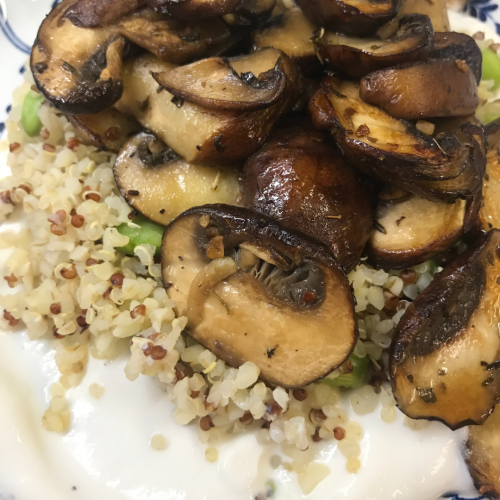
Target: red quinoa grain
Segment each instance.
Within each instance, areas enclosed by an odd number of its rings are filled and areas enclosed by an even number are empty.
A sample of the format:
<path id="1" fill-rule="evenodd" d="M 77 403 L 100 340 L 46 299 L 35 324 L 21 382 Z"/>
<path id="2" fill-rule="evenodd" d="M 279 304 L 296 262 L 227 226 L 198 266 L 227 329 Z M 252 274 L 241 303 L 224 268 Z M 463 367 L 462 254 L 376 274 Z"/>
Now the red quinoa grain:
<path id="1" fill-rule="evenodd" d="M 344 439 L 346 435 L 346 432 L 344 428 L 339 426 L 338 426 L 333 429 L 333 431 L 335 439 L 339 440 L 339 441 Z"/>
<path id="2" fill-rule="evenodd" d="M 60 303 L 52 303 L 50 307 L 50 312 L 55 315 L 57 315 L 61 313 L 62 308 Z"/>
<path id="3" fill-rule="evenodd" d="M 292 394 L 295 399 L 299 401 L 304 401 L 308 396 L 308 394 L 306 390 L 304 389 L 295 389 Z"/>
<path id="4" fill-rule="evenodd" d="M 151 358 L 154 360 L 161 360 L 165 358 L 167 354 L 167 352 L 162 346 L 156 345 L 151 350 Z"/>
<path id="5" fill-rule="evenodd" d="M 414 284 L 417 280 L 417 274 L 414 270 L 408 269 L 400 272 L 400 277 L 405 284 L 407 285 Z"/>
<path id="6" fill-rule="evenodd" d="M 84 225 L 85 219 L 83 215 L 75 214 L 77 215 L 73 215 L 71 219 L 71 225 L 76 228 L 80 228 Z"/>
<path id="7" fill-rule="evenodd" d="M 21 146 L 21 144 L 17 142 L 16 142 L 9 144 L 9 150 L 12 154 L 13 153 L 17 151 L 20 150 Z"/>
<path id="8" fill-rule="evenodd" d="M 143 316 L 143 318 L 146 314 L 146 306 L 144 305 L 138 305 L 130 312 L 130 316 L 134 319 L 138 317 L 139 316 Z"/>
<path id="9" fill-rule="evenodd" d="M 65 268 L 61 269 L 60 273 L 63 278 L 68 280 L 76 278 L 77 274 L 76 266 L 73 263 L 70 268 Z"/>
<path id="10" fill-rule="evenodd" d="M 111 284 L 115 287 L 120 287 L 124 284 L 123 283 L 125 277 L 123 274 L 119 273 L 114 273 L 110 278 Z"/>
<path id="11" fill-rule="evenodd" d="M 209 431 L 214 425 L 212 419 L 209 415 L 208 415 L 201 418 L 199 423 L 200 427 L 203 431 Z"/>
<path id="12" fill-rule="evenodd" d="M 43 150 L 50 153 L 55 153 L 56 151 L 56 147 L 52 145 L 48 144 L 44 144 L 43 146 Z"/>

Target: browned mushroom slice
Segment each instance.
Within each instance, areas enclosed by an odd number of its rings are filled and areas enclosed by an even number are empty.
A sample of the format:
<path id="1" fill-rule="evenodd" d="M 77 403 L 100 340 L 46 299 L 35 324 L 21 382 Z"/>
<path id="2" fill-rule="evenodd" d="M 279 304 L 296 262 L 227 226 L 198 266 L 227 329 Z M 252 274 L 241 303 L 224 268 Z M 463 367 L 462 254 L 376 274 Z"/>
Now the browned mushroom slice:
<path id="1" fill-rule="evenodd" d="M 174 0 L 145 0 L 149 6 L 163 14 L 166 14 L 175 18 L 189 20 L 213 17 L 222 16 L 236 11 L 244 4 L 245 0 L 184 0 L 180 1 Z"/>
<path id="2" fill-rule="evenodd" d="M 226 23 L 231 26 L 243 26 L 258 25 L 264 22 L 275 12 L 277 5 L 277 0 L 245 0 L 241 8 L 235 12 L 224 16 L 223 18 Z"/>
<path id="3" fill-rule="evenodd" d="M 65 113 L 96 113 L 110 106 L 120 98 L 123 88 L 121 76 L 122 56 L 124 41 L 107 28 L 78 28 L 68 19 L 62 18 L 66 10 L 75 0 L 65 0 L 51 11 L 41 25 L 31 55 L 31 69 L 38 89 L 50 103 Z"/>
<path id="4" fill-rule="evenodd" d="M 162 249 L 162 267 L 164 283 L 170 283 L 167 292 L 176 303 L 178 315 L 188 316 L 188 334 L 232 366 L 237 367 L 248 360 L 260 367 L 260 377 L 270 383 L 290 388 L 303 386 L 325 376 L 347 359 L 357 340 L 357 331 L 352 294 L 347 280 L 328 248 L 304 235 L 286 229 L 274 220 L 246 209 L 221 205 L 209 205 L 187 211 L 173 222 L 164 233 Z M 305 331 L 312 331 L 315 335 L 304 335 Z"/>
<path id="5" fill-rule="evenodd" d="M 282 130 L 261 150 L 250 158 L 245 164 L 243 186 L 245 206 L 282 222 L 285 226 L 302 232 L 321 241 L 329 247 L 339 262 L 347 272 L 351 271 L 358 262 L 371 231 L 373 219 L 370 191 L 363 185 L 354 169 L 348 165 L 323 133 L 316 131 L 309 126 L 292 126 Z"/>
<path id="6" fill-rule="evenodd" d="M 366 36 L 372 34 L 380 27 L 393 18 L 398 12 L 399 4 L 399 0 L 298 0 L 296 2 L 308 17 L 317 25 L 328 29 L 334 31 L 356 36 Z"/>
<path id="7" fill-rule="evenodd" d="M 472 426 L 469 430 L 469 438 L 467 443 L 466 458 L 470 473 L 480 494 L 488 498 L 495 499 L 500 498 L 500 410 L 498 407 L 482 426 Z"/>
<path id="8" fill-rule="evenodd" d="M 231 61 L 232 68 L 239 74 L 253 72 L 257 84 L 259 75 L 269 70 L 281 72 L 287 77 L 285 91 L 277 101 L 265 109 L 254 111 L 228 111 L 208 109 L 188 101 L 181 101 L 165 90 L 158 92 L 158 83 L 151 77 L 151 72 L 158 73 L 167 71 L 175 67 L 147 54 L 127 63 L 124 69 L 125 89 L 122 99 L 116 105 L 117 109 L 136 118 L 144 127 L 149 129 L 164 142 L 191 163 L 210 163 L 216 166 L 246 159 L 263 144 L 276 121 L 286 112 L 292 109 L 300 94 L 301 85 L 299 72 L 287 56 L 275 49 L 268 49 Z M 275 69 L 277 60 L 281 60 L 279 66 Z M 206 74 L 206 81 L 210 81 L 210 75 Z"/>
<path id="9" fill-rule="evenodd" d="M 116 20 L 124 16 L 133 12 L 139 8 L 144 4 L 144 0 L 78 0 L 66 10 L 63 17 L 69 19 L 75 26 L 91 28 L 102 27 L 110 24 L 114 24 Z"/>
<path id="10" fill-rule="evenodd" d="M 466 425 L 483 423 L 492 411 L 500 393 L 500 370 L 496 369 L 500 358 L 500 338 L 498 330 L 500 311 L 498 306 L 500 286 L 500 231 L 494 229 L 478 240 L 475 246 L 468 250 L 436 277 L 424 292 L 410 305 L 400 321 L 392 346 L 390 371 L 394 395 L 401 410 L 411 418 L 419 418 L 440 420 L 454 430 Z"/>
<path id="11" fill-rule="evenodd" d="M 498 120 L 487 125 L 486 130 L 488 137 L 488 150 L 485 174 L 483 181 L 483 193 L 481 206 L 479 212 L 479 218 L 481 227 L 485 230 L 493 228 L 500 229 L 500 121 Z"/>
<path id="12" fill-rule="evenodd" d="M 465 61 L 473 73 L 479 85 L 482 74 L 482 54 L 480 49 L 475 40 L 471 37 L 463 33 L 449 32 L 439 32 L 434 34 L 434 45 L 430 57 L 436 59 L 448 59 Z"/>
<path id="13" fill-rule="evenodd" d="M 466 211 L 466 201 L 458 200 L 454 203 L 449 203 L 438 201 L 431 201 L 413 194 L 409 195 L 400 200 L 388 201 L 380 200 L 377 207 L 375 228 L 372 232 L 365 251 L 368 255 L 370 260 L 375 266 L 390 269 L 404 269 L 421 263 L 449 249 L 463 234 L 464 219 Z"/>
<path id="14" fill-rule="evenodd" d="M 281 15 L 271 20 L 267 26 L 253 32 L 252 37 L 253 47 L 257 49 L 268 47 L 273 47 L 281 50 L 285 53 L 306 72 L 310 72 L 320 68 L 320 63 L 315 50 L 312 40 L 314 32 L 316 28 L 302 12 L 300 9 L 294 8 L 286 11 Z"/>
<path id="15" fill-rule="evenodd" d="M 404 15 L 412 13 L 416 13 L 428 16 L 431 20 L 435 32 L 450 32 L 450 25 L 448 17 L 447 0 L 402 0 L 402 4 L 398 15 Z"/>
<path id="16" fill-rule="evenodd" d="M 219 19 L 201 20 L 189 22 L 181 20 L 167 19 L 161 15 L 149 9 L 144 9 L 122 20 L 117 28 L 119 33 L 134 43 L 153 53 L 162 60 L 178 64 L 182 64 L 202 56 L 209 50 L 213 50 L 229 42 L 231 38 L 229 30 L 223 21 Z"/>
<path id="17" fill-rule="evenodd" d="M 107 109 L 96 114 L 78 115 L 67 115 L 68 120 L 72 123 L 79 138 L 84 142 L 100 149 L 105 149 L 117 153 L 125 142 L 130 134 L 138 131 L 141 127 L 134 119 L 126 116 L 114 109 Z"/>
<path id="18" fill-rule="evenodd" d="M 114 168 L 114 175 L 119 189 L 126 200 L 134 209 L 153 221 L 162 225 L 167 225 L 176 217 L 187 209 L 203 204 L 223 203 L 237 206 L 242 202 L 239 187 L 238 171 L 233 168 L 215 168 L 188 163 L 156 140 L 151 134 L 139 133 L 127 141 L 117 158 Z"/>
<path id="19" fill-rule="evenodd" d="M 321 57 L 331 68 L 342 72 L 352 77 L 359 78 L 373 71 L 402 63 L 423 59 L 431 50 L 433 43 L 433 30 L 431 22 L 427 16 L 416 14 L 411 14 L 401 18 L 398 22 L 397 31 L 391 36 L 385 39 L 377 37 L 359 38 L 350 37 L 336 33 L 324 32 L 323 36 L 316 39 L 315 42 Z"/>
<path id="20" fill-rule="evenodd" d="M 264 73 L 258 78 L 252 73 L 239 75 L 226 58 L 209 58 L 162 73 L 153 73 L 153 76 L 160 86 L 182 101 L 187 101 L 211 110 L 234 111 L 253 111 L 267 108 L 281 99 L 286 91 L 286 76 L 279 63 L 276 67 Z M 274 60 L 274 52 L 268 52 L 269 56 Z"/>
<path id="21" fill-rule="evenodd" d="M 477 90 L 477 83 L 473 72 L 463 60 L 429 60 L 420 62 L 401 65 L 376 71 L 367 75 L 361 80 L 360 93 L 361 98 L 366 102 L 380 107 L 396 118 L 411 119 L 416 119 L 455 116 L 464 116 L 474 114 L 479 102 Z"/>
<path id="22" fill-rule="evenodd" d="M 397 185 L 412 192 L 416 189 L 415 181 L 440 181 L 457 178 L 465 171 L 469 155 L 469 149 L 453 134 L 443 134 L 433 137 L 435 126 L 430 123 L 429 135 L 420 132 L 410 123 L 394 118 L 384 111 L 361 100 L 359 94 L 359 86 L 352 82 L 343 81 L 328 75 L 322 82 L 322 87 L 312 98 L 309 106 L 313 121 L 317 127 L 330 130 L 349 162 L 369 175 L 376 176 L 389 183 Z"/>

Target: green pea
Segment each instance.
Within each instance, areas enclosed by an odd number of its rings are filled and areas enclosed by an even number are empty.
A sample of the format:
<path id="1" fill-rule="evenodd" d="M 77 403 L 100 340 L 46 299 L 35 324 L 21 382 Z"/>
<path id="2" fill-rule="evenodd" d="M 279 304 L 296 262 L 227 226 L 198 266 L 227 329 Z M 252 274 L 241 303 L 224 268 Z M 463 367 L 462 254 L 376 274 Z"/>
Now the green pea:
<path id="1" fill-rule="evenodd" d="M 334 387 L 355 388 L 359 388 L 364 384 L 370 363 L 368 357 L 360 358 L 353 354 L 349 358 L 353 366 L 353 371 L 348 374 L 343 374 L 333 377 L 327 377 L 321 380 L 321 382 Z"/>
<path id="2" fill-rule="evenodd" d="M 129 243 L 125 246 L 118 249 L 128 255 L 134 255 L 134 250 L 138 245 L 148 244 L 156 247 L 156 251 L 155 256 L 161 256 L 161 245 L 163 233 L 165 228 L 157 224 L 142 216 L 139 216 L 133 219 L 133 223 L 139 225 L 140 228 L 131 227 L 127 224 L 123 224 L 117 227 L 118 232 L 123 235 L 129 237 Z"/>
<path id="3" fill-rule="evenodd" d="M 40 132 L 42 128 L 42 123 L 38 115 L 39 108 L 44 100 L 43 96 L 34 91 L 30 90 L 26 96 L 23 102 L 21 117 L 21 123 L 27 135 L 31 137 L 37 136 Z"/>
<path id="4" fill-rule="evenodd" d="M 482 52 L 483 58 L 483 63 L 482 76 L 483 80 L 494 80 L 494 84 L 493 91 L 500 87 L 500 58 L 495 52 L 488 48 Z"/>

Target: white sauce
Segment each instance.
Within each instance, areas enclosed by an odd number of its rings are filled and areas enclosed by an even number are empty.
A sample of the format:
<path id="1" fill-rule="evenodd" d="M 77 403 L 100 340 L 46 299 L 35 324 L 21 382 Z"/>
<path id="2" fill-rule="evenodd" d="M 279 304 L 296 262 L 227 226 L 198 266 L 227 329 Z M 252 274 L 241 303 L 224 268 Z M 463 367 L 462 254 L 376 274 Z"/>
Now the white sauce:
<path id="1" fill-rule="evenodd" d="M 252 500 L 270 478 L 277 486 L 276 500 L 298 500 L 303 498 L 296 476 L 281 468 L 274 472 L 268 459 L 280 449 L 264 449 L 252 434 L 238 435 L 219 448 L 219 462 L 214 464 L 207 462 L 195 428 L 178 426 L 172 419 L 173 406 L 153 379 L 144 376 L 132 383 L 123 374 L 125 360 L 106 362 L 90 359 L 86 376 L 79 387 L 68 392 L 72 413 L 70 432 L 64 435 L 47 432 L 41 427 L 41 417 L 49 402 L 48 387 L 59 377 L 52 352 L 45 343 L 29 341 L 24 334 L 0 334 L 0 499 L 28 500 Z M 473 494 L 472 484 L 461 455 L 467 431 L 452 432 L 440 423 L 432 423 L 424 430 L 414 431 L 404 426 L 401 413 L 393 424 L 386 424 L 380 419 L 380 406 L 374 413 L 361 417 L 349 413 L 364 429 L 360 470 L 356 475 L 347 473 L 345 459 L 331 442 L 317 445 L 317 461 L 327 465 L 332 472 L 307 498 L 314 500 L 342 499 L 363 500 L 434 500 L 442 494 L 450 491 Z M 481 30 L 494 37 L 483 25 L 468 18 L 452 15 L 454 29 L 470 32 Z M 165 451 L 154 451 L 149 444 L 154 433 L 162 433 L 169 441 Z M 95 382 L 105 386 L 104 394 L 98 401 L 89 395 L 88 387 Z"/>

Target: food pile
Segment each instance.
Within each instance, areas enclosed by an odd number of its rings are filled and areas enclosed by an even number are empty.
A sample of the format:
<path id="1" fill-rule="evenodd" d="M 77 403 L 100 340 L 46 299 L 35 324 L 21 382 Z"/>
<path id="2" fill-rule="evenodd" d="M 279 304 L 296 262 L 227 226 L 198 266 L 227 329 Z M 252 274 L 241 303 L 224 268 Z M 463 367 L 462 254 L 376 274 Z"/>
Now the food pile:
<path id="1" fill-rule="evenodd" d="M 258 428 L 261 441 L 281 443 L 307 492 L 313 486 L 303 454 L 321 440 L 336 439 L 350 472 L 358 471 L 362 430 L 340 406 L 341 392 L 348 387 L 355 413 L 369 413 L 382 401 L 382 419 L 395 420 L 395 405 L 411 419 L 439 420 L 454 429 L 473 424 L 467 455 L 472 473 L 483 493 L 500 496 L 500 474 L 497 414 L 489 418 L 500 395 L 500 219 L 499 126 L 495 120 L 485 128 L 475 112 L 485 121 L 483 53 L 488 56 L 492 92 L 500 62 L 495 53 L 466 34 L 451 32 L 444 2 L 401 1 L 297 0 L 297 6 L 277 0 L 63 0 L 42 23 L 30 57 L 35 87 L 21 87 L 8 126 L 12 177 L 2 182 L 0 213 L 7 217 L 19 204 L 30 215 L 26 229 L 5 239 L 4 246 L 18 248 L 7 261 L 9 287 L 24 286 L 24 291 L 1 297 L 5 327 L 26 326 L 31 337 L 54 336 L 56 359 L 63 375 L 43 420 L 47 429 L 64 431 L 70 422 L 64 391 L 82 379 L 88 354 L 111 359 L 127 344 L 132 347 L 126 374 L 132 381 L 141 374 L 158 377 L 176 406 L 175 417 L 181 425 L 196 421 L 210 461 L 218 459 L 215 444 L 221 435 Z M 391 380 L 392 391 L 381 382 Z"/>

